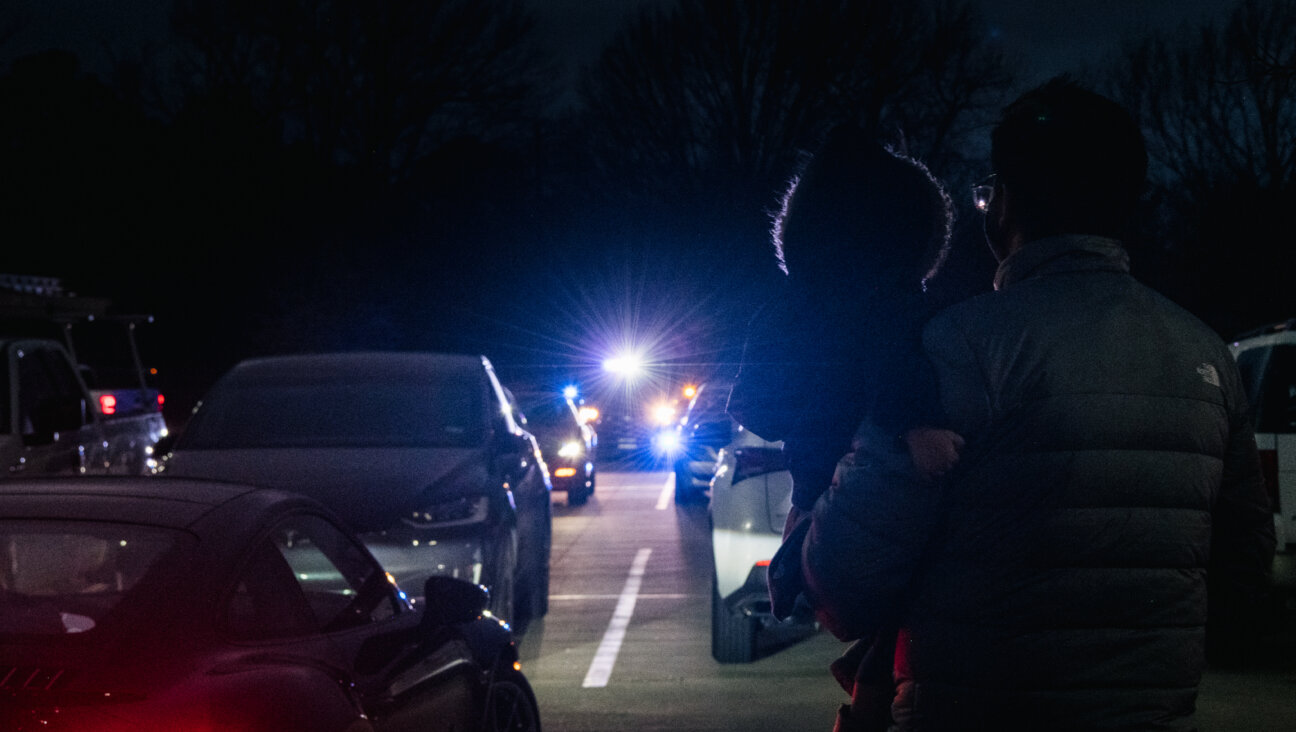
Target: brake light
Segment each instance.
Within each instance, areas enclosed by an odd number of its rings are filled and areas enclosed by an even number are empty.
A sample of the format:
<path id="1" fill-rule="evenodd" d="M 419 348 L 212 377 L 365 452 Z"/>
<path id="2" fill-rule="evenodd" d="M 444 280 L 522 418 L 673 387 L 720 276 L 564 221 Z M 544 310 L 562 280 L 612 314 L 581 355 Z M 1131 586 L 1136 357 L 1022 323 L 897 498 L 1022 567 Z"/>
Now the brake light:
<path id="1" fill-rule="evenodd" d="M 781 448 L 748 447 L 736 449 L 734 453 L 735 463 L 733 482 L 736 483 L 742 480 L 780 471 L 786 469 L 786 457 Z"/>
<path id="2" fill-rule="evenodd" d="M 99 404 L 101 413 L 109 416 L 115 414 L 117 406 L 117 400 L 115 396 L 111 394 L 103 394 L 99 396 Z"/>
<path id="3" fill-rule="evenodd" d="M 1278 462 L 1276 450 L 1259 450 L 1260 462 L 1266 489 L 1273 512 L 1280 513 L 1278 482 Z"/>
<path id="4" fill-rule="evenodd" d="M 163 411 L 165 400 L 163 394 L 159 393 L 157 396 L 157 405 L 158 411 Z"/>

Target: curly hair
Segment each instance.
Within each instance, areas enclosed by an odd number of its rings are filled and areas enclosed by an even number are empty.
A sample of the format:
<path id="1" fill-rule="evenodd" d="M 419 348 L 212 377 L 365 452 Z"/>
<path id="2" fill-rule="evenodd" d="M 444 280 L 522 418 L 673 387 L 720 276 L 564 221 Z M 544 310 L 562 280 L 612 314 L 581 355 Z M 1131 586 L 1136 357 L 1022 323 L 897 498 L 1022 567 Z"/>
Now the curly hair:
<path id="1" fill-rule="evenodd" d="M 878 143 L 856 127 L 835 127 L 817 153 L 810 157 L 787 186 L 773 221 L 771 236 L 779 268 L 793 280 L 815 287 L 845 279 L 855 282 L 911 272 L 917 284 L 932 276 L 948 254 L 954 211 L 949 195 L 924 164 L 890 147 Z"/>

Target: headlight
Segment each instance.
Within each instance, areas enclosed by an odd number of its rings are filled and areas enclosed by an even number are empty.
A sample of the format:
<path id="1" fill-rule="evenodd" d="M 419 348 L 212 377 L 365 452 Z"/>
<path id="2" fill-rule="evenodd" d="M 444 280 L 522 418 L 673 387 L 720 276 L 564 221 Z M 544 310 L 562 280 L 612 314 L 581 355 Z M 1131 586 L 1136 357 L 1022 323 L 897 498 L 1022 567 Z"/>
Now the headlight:
<path id="1" fill-rule="evenodd" d="M 404 523 L 417 528 L 433 528 L 461 526 L 485 521 L 489 514 L 489 498 L 483 495 L 452 497 L 436 502 L 403 518 Z"/>
<path id="2" fill-rule="evenodd" d="M 663 453 L 670 454 L 678 451 L 681 447 L 681 442 L 678 434 L 672 430 L 663 430 L 658 432 L 654 439 L 655 446 L 658 451 Z"/>
<path id="3" fill-rule="evenodd" d="M 659 404 L 651 407 L 651 418 L 654 424 L 660 426 L 670 425 L 674 422 L 677 411 L 673 405 L 669 404 Z"/>
<path id="4" fill-rule="evenodd" d="M 580 442 L 574 441 L 567 441 L 562 444 L 557 452 L 558 456 L 565 458 L 576 458 L 583 454 L 583 446 Z"/>

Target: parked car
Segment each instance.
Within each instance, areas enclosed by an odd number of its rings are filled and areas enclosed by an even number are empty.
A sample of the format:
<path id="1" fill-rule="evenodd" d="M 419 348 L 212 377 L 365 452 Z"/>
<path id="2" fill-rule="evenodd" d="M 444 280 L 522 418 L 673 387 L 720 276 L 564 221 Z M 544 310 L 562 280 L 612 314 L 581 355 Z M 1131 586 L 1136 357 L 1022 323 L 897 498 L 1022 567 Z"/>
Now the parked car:
<path id="1" fill-rule="evenodd" d="M 573 400 L 560 394 L 541 392 L 524 392 L 516 396 L 516 409 L 524 428 L 535 436 L 548 469 L 553 491 L 566 492 L 569 505 L 583 505 L 596 489 L 596 471 L 594 460 L 596 441 L 594 429 L 580 418 L 578 408 Z"/>
<path id="2" fill-rule="evenodd" d="M 1272 573 L 1274 586 L 1280 590 L 1280 600 L 1296 601 L 1296 318 L 1254 330 L 1239 337 L 1231 345 L 1254 412 L 1256 439 L 1265 480 L 1273 510 L 1277 549 Z"/>
<path id="3" fill-rule="evenodd" d="M 151 386 L 136 343 L 136 327 L 152 321 L 151 316 L 117 314 L 105 298 L 79 297 L 66 292 L 58 278 L 0 274 L 0 477 L 53 474 L 147 474 L 153 470 L 155 445 L 167 432 L 161 392 Z"/>
<path id="4" fill-rule="evenodd" d="M 397 729 L 540 730 L 539 712 L 508 626 L 485 611 L 486 593 L 482 587 L 446 577 L 430 577 L 422 590 L 428 601 L 416 610 L 362 544 L 322 505 L 301 495 L 229 483 L 126 477 L 17 479 L 0 483 L 0 727 L 8 732 L 160 732 L 164 730 L 235 729 L 247 732 L 378 732 Z"/>
<path id="5" fill-rule="evenodd" d="M 740 426 L 735 426 L 733 440 L 720 451 L 718 464 L 711 486 L 710 506 L 714 568 L 711 633 L 713 658 L 722 663 L 744 663 L 756 660 L 763 632 L 781 635 L 780 642 L 811 632 L 817 627 L 809 614 L 780 622 L 773 616 L 768 593 L 767 567 L 781 544 L 783 528 L 791 508 L 792 478 L 787 469 L 781 442 L 767 441 Z"/>
<path id="6" fill-rule="evenodd" d="M 355 530 L 377 558 L 404 585 L 420 588 L 428 575 L 445 574 L 488 586 L 495 615 L 520 623 L 547 612 L 552 519 L 550 488 L 534 437 L 515 422 L 489 360 L 481 356 L 422 353 L 359 352 L 274 357 L 246 360 L 221 377 L 201 402 L 162 464 L 164 475 L 225 479 L 304 493 L 326 504 Z"/>
<path id="7" fill-rule="evenodd" d="M 732 383 L 727 381 L 713 381 L 700 384 L 677 428 L 678 435 L 671 468 L 675 476 L 675 499 L 677 503 L 686 504 L 704 501 L 719 460 L 719 452 L 732 438 L 737 425 L 727 413 L 726 408 Z"/>

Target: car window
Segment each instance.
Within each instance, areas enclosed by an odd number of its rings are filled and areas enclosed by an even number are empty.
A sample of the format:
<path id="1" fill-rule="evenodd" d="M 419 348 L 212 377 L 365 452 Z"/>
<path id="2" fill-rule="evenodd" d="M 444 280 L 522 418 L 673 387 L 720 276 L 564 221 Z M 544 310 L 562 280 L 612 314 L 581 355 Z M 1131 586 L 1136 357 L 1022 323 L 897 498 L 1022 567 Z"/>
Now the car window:
<path id="1" fill-rule="evenodd" d="M 76 521 L 0 520 L 0 634 L 43 635 L 91 631 L 137 586 L 142 578 L 184 534 L 170 530 L 137 525 Z"/>
<path id="2" fill-rule="evenodd" d="M 1267 367 L 1259 384 L 1260 396 L 1255 403 L 1257 410 L 1257 432 L 1268 433 L 1291 433 L 1296 430 L 1296 345 L 1279 344 L 1273 347 L 1269 355 Z"/>
<path id="3" fill-rule="evenodd" d="M 214 391 L 204 401 L 186 429 L 179 449 L 204 449 L 299 447 L 469 447 L 482 444 L 489 426 L 484 401 L 486 394 L 479 381 L 447 377 L 441 381 L 378 381 L 354 383 L 266 384 L 227 386 Z"/>
<path id="4" fill-rule="evenodd" d="M 233 637 L 246 640 L 259 640 L 341 630 L 384 620 L 404 610 L 398 592 L 385 572 L 346 535 L 325 519 L 311 515 L 300 515 L 282 522 L 256 548 L 235 586 L 226 610 L 227 628 Z"/>
<path id="5" fill-rule="evenodd" d="M 43 427 L 68 428 L 66 424 L 42 425 L 41 410 L 43 400 L 59 397 L 74 399 L 82 393 L 71 366 L 59 352 L 46 348 L 23 348 L 18 351 L 19 405 L 19 423 L 22 434 L 30 434 Z"/>
<path id="6" fill-rule="evenodd" d="M 1259 390 L 1270 350 L 1268 346 L 1247 349 L 1237 353 L 1236 358 L 1241 379 L 1248 399 L 1253 408 L 1258 410 L 1259 406 L 1258 398 Z"/>

